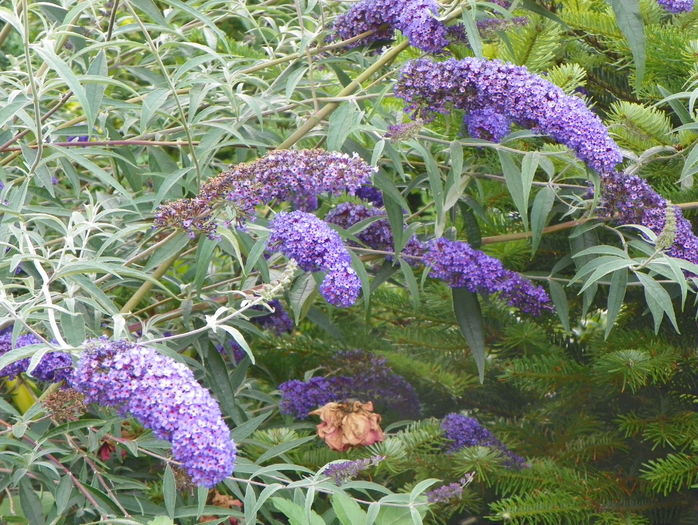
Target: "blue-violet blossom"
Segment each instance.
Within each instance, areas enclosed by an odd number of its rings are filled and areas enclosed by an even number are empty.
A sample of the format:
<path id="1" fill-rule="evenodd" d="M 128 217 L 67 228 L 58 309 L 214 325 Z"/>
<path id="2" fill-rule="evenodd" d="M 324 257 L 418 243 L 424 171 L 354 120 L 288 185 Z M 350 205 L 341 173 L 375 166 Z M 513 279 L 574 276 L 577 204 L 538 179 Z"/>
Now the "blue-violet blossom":
<path id="1" fill-rule="evenodd" d="M 377 41 L 390 41 L 395 28 L 399 30 L 408 38 L 410 44 L 426 52 L 433 53 L 441 52 L 448 45 L 447 32 L 445 25 L 436 18 L 438 14 L 438 2 L 434 0 L 361 0 L 353 5 L 346 13 L 336 18 L 334 25 L 334 30 L 338 39 L 348 39 L 367 31 L 375 31 L 372 35 L 368 36 L 353 44 L 353 46 L 365 45 Z"/>
<path id="2" fill-rule="evenodd" d="M 219 405 L 209 392 L 198 383 L 190 369 L 151 348 L 124 341 L 109 341 L 101 339 L 88 342 L 86 352 L 82 355 L 71 379 L 71 386 L 86 396 L 86 402 L 117 408 L 122 416 L 132 415 L 153 432 L 157 438 L 171 441 L 173 458 L 180 462 L 194 483 L 208 487 L 213 487 L 232 473 L 237 448 L 230 438 L 230 432 L 222 417 Z"/>
<path id="3" fill-rule="evenodd" d="M 450 442 L 446 451 L 453 453 L 467 447 L 483 446 L 498 449 L 506 458 L 506 465 L 511 468 L 519 468 L 523 467 L 525 463 L 525 459 L 512 452 L 498 439 L 487 429 L 480 424 L 476 419 L 455 413 L 450 413 L 442 419 L 441 426 L 444 436 Z"/>
<path id="4" fill-rule="evenodd" d="M 301 269 L 308 271 L 322 271 L 327 273 L 320 287 L 320 292 L 330 304 L 340 307 L 352 306 L 358 298 L 361 290 L 361 282 L 356 272 L 351 266 L 351 257 L 337 232 L 330 228 L 328 224 L 311 214 L 300 211 L 289 212 L 278 213 L 270 223 L 271 234 L 268 240 L 268 249 L 275 251 L 279 251 L 287 257 L 295 260 Z"/>
<path id="5" fill-rule="evenodd" d="M 536 316 L 551 308 L 549 297 L 543 288 L 534 285 L 519 274 L 504 268 L 501 261 L 471 247 L 467 243 L 440 238 L 428 242 L 426 253 L 423 257 L 425 265 L 431 268 L 429 276 L 445 281 L 451 288 L 464 288 L 474 293 L 496 293 L 510 305 L 518 308 L 522 311 Z"/>
<path id="6" fill-rule="evenodd" d="M 339 351 L 331 360 L 340 375 L 325 377 L 313 377 L 307 381 L 291 380 L 279 385 L 282 396 L 280 407 L 281 412 L 299 419 L 305 419 L 310 412 L 330 402 L 339 402 L 354 398 L 364 401 L 371 401 L 387 409 L 395 411 L 405 418 L 417 418 L 420 414 L 420 401 L 415 389 L 405 378 L 395 373 L 388 365 L 386 359 L 362 350 Z"/>
<path id="7" fill-rule="evenodd" d="M 64 352 L 49 352 L 45 354 L 31 373 L 31 376 L 41 381 L 52 382 L 58 382 L 68 378 L 72 372 L 72 359 L 70 355 Z M 9 327 L 0 332 L 0 356 L 5 354 L 14 349 L 26 346 L 39 344 L 43 341 L 33 334 L 20 335 L 12 346 L 12 327 Z M 5 377 L 9 379 L 14 379 L 18 374 L 26 372 L 30 363 L 30 358 L 23 358 L 0 369 L 0 377 Z"/>
<path id="8" fill-rule="evenodd" d="M 274 201 L 292 201 L 302 208 L 310 209 L 316 206 L 316 197 L 322 193 L 339 194 L 345 191 L 352 195 L 363 185 L 369 182 L 376 169 L 368 165 L 356 153 L 352 156 L 337 152 L 329 152 L 317 149 L 304 150 L 276 150 L 255 161 L 233 166 L 228 170 L 206 181 L 196 197 L 174 201 L 160 207 L 155 214 L 155 225 L 161 227 L 169 226 L 184 229 L 192 238 L 199 232 L 214 238 L 217 227 L 213 219 L 214 208 L 224 203 L 231 204 L 237 211 L 239 220 L 250 219 L 257 205 Z"/>
<path id="9" fill-rule="evenodd" d="M 682 13 L 692 11 L 694 6 L 694 0 L 658 0 L 659 5 L 667 11 L 674 14 Z"/>
<path id="10" fill-rule="evenodd" d="M 410 61 L 404 68 L 396 85 L 395 93 L 407 103 L 406 110 L 427 120 L 437 113 L 447 113 L 453 108 L 469 111 L 486 107 L 520 125 L 550 136 L 567 146 L 592 168 L 602 173 L 612 171 L 622 160 L 621 152 L 598 117 L 587 108 L 583 100 L 577 97 L 568 95 L 560 88 L 529 71 L 524 67 L 498 61 L 470 57 L 461 60 L 451 59 L 440 62 L 424 59 Z"/>

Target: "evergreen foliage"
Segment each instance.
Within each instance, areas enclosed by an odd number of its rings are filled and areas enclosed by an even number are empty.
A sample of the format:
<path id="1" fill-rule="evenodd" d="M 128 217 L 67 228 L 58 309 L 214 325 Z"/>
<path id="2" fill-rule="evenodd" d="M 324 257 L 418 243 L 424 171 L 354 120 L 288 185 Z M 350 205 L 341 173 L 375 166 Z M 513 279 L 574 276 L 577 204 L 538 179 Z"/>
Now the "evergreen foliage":
<path id="1" fill-rule="evenodd" d="M 399 35 L 380 25 L 367 41 L 337 42 L 332 23 L 351 7 L 345 2 L 282 0 L 223 3 L 189 0 L 35 3 L 13 0 L 0 6 L 0 280 L 0 523 L 162 525 L 212 523 L 283 525 L 479 525 L 693 525 L 698 522 L 698 383 L 697 266 L 666 254 L 678 236 L 675 207 L 662 208 L 658 229 L 617 223 L 617 211 L 600 209 L 605 181 L 569 149 L 520 119 L 498 143 L 468 135 L 466 103 L 426 121 L 407 121 L 404 102 L 391 91 L 403 68 L 432 43 L 425 28 L 437 27 L 452 40 L 430 59 L 485 57 L 524 66 L 597 114 L 624 155 L 619 170 L 646 180 L 657 193 L 678 207 L 698 233 L 698 10 L 671 15 L 655 0 L 564 0 L 413 2 L 361 0 L 399 14 Z M 212 490 L 193 485 L 163 437 L 173 420 L 196 447 L 196 411 L 152 405 L 156 387 L 179 400 L 170 370 L 187 370 L 185 388 L 215 404 L 238 449 L 234 472 Z M 77 361 L 100 338 L 146 343 L 167 366 L 115 362 L 144 407 L 128 418 L 125 399 L 87 407 L 72 378 L 53 385 L 40 381 L 54 351 Z M 508 305 L 483 274 L 477 294 L 445 285 L 424 262 L 424 252 L 434 239 L 467 243 L 549 293 L 553 307 L 536 318 Z M 352 274 L 352 307 L 334 308 L 321 295 L 324 272 L 305 272 L 268 245 L 279 216 L 300 208 L 313 225 L 294 237 L 293 256 L 302 261 L 312 228 L 321 228 L 334 243 L 313 243 L 312 259 L 339 250 L 342 270 Z M 326 436 L 319 440 L 317 416 L 296 419 L 280 410 L 284 381 L 358 377 L 365 390 L 351 399 L 335 399 L 342 421 L 323 421 Z M 292 161 L 298 150 L 316 149 L 359 163 L 372 178 L 363 189 L 378 194 L 383 205 L 331 185 L 347 174 L 330 161 L 316 186 Z M 276 149 L 291 150 L 272 178 L 241 180 L 214 195 L 209 190 L 219 173 L 267 157 Z M 386 435 L 345 451 L 328 447 L 327 434 L 366 431 L 369 417 Z M 345 228 L 321 220 L 346 201 L 378 212 Z M 181 228 L 154 228 L 154 217 L 172 203 Z M 408 386 L 412 394 L 409 418 L 385 398 Z M 443 418 L 456 416 L 470 435 L 450 440 Z M 254 191 L 274 196 L 241 214 Z M 371 246 L 376 227 L 389 242 Z M 288 315 L 281 324 L 270 320 L 283 309 Z M 310 260 L 302 267 L 328 270 Z M 210 234 L 197 236 L 199 220 Z"/>

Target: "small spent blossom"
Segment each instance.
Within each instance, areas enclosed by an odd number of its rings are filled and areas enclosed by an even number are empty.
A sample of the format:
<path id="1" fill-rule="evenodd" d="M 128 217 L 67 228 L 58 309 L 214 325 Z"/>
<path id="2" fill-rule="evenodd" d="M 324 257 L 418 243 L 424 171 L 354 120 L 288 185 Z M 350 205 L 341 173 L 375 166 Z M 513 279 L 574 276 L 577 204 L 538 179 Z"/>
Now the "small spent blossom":
<path id="1" fill-rule="evenodd" d="M 522 468 L 525 464 L 525 459 L 512 452 L 487 429 L 480 424 L 476 419 L 455 413 L 450 413 L 441 420 L 441 428 L 446 439 L 450 442 L 446 451 L 453 453 L 467 447 L 481 446 L 494 448 L 500 452 L 506 458 L 505 465 L 510 468 Z"/>
<path id="2" fill-rule="evenodd" d="M 321 194 L 338 194 L 345 192 L 353 195 L 361 186 L 369 182 L 376 169 L 370 166 L 356 154 L 352 156 L 337 152 L 329 152 L 318 149 L 304 150 L 276 150 L 257 160 L 233 166 L 228 170 L 206 181 L 196 197 L 172 202 L 160 207 L 155 214 L 155 225 L 159 227 L 175 227 L 183 230 L 192 236 L 202 233 L 214 238 L 217 227 L 214 217 L 216 207 L 226 204 L 235 209 L 239 221 L 251 219 L 256 206 L 274 201 L 293 201 L 298 207 L 311 209 L 316 207 L 316 197 Z"/>
<path id="3" fill-rule="evenodd" d="M 360 472 L 378 464 L 385 459 L 385 456 L 378 456 L 351 461 L 337 461 L 327 466 L 322 473 L 327 476 L 333 479 L 336 485 L 341 485 L 346 482 L 357 477 Z"/>
<path id="4" fill-rule="evenodd" d="M 658 0 L 658 4 L 665 10 L 670 13 L 675 14 L 683 13 L 692 11 L 694 7 L 694 0 Z"/>
<path id="5" fill-rule="evenodd" d="M 82 355 L 70 381 L 72 388 L 85 395 L 86 402 L 117 408 L 121 416 L 134 416 L 158 438 L 171 441 L 174 460 L 180 462 L 194 483 L 211 488 L 231 474 L 237 450 L 230 437 L 230 432 L 222 417 L 219 406 L 208 390 L 200 385 L 189 368 L 159 353 L 154 349 L 125 341 L 111 341 L 101 339 L 88 342 L 86 352 Z"/>
<path id="6" fill-rule="evenodd" d="M 341 403 L 331 402 L 312 412 L 311 415 L 318 415 L 322 421 L 317 427 L 317 434 L 332 450 L 341 451 L 346 451 L 353 447 L 364 446 L 369 446 L 375 443 L 383 441 L 385 436 L 380 426 L 381 416 L 373 412 L 373 405 L 370 401 L 365 403 L 358 401 L 349 401 Z"/>
<path id="7" fill-rule="evenodd" d="M 311 214 L 300 211 L 278 213 L 270 223 L 271 234 L 268 240 L 268 250 L 278 251 L 297 262 L 298 266 L 305 271 L 322 271 L 327 274 L 320 286 L 320 292 L 330 304 L 340 307 L 347 307 L 353 305 L 360 295 L 361 285 L 358 275 L 351 265 L 351 257 L 337 232 L 331 229 L 328 224 Z"/>

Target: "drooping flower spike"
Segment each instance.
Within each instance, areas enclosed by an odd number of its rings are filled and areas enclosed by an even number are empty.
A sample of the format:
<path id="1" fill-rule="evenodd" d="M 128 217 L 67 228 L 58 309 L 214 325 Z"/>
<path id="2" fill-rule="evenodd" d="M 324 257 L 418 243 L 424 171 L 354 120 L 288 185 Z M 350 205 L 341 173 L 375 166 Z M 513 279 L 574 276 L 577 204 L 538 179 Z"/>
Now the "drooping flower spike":
<path id="1" fill-rule="evenodd" d="M 542 287 L 536 286 L 516 272 L 505 269 L 501 261 L 471 247 L 466 243 L 439 238 L 424 244 L 415 237 L 411 237 L 402 253 L 411 264 L 423 264 L 432 269 L 428 276 L 445 281 L 451 288 L 465 288 L 474 293 L 492 294 L 496 293 L 510 305 L 518 308 L 523 312 L 537 316 L 550 309 L 550 299 Z M 346 229 L 368 218 L 384 216 L 386 211 L 347 202 L 339 205 L 328 213 L 326 220 Z M 393 239 L 389 224 L 385 218 L 372 223 L 357 235 L 357 238 L 373 249 L 389 251 L 393 249 Z"/>
<path id="2" fill-rule="evenodd" d="M 297 262 L 300 268 L 306 271 L 322 271 L 327 273 L 320 287 L 320 292 L 330 304 L 340 307 L 347 307 L 353 305 L 360 295 L 361 283 L 356 271 L 351 267 L 351 258 L 338 233 L 330 228 L 328 224 L 310 213 L 298 211 L 288 213 L 284 212 L 278 213 L 270 223 L 271 234 L 267 245 L 270 250 L 278 251 Z"/>
<path id="3" fill-rule="evenodd" d="M 59 382 L 69 377 L 72 372 L 72 359 L 69 353 L 61 352 L 49 352 L 45 354 L 31 373 L 31 376 L 41 381 L 52 382 Z M 12 343 L 12 336 L 13 328 L 9 327 L 0 332 L 0 356 L 5 354 L 14 349 L 36 344 L 40 344 L 41 340 L 33 334 L 22 335 L 17 338 L 14 345 Z M 30 358 L 24 358 L 8 365 L 0 370 L 0 378 L 6 377 L 11 380 L 21 373 L 26 373 L 30 363 Z"/>
<path id="4" fill-rule="evenodd" d="M 488 60 L 470 57 L 461 60 L 451 59 L 440 62 L 424 59 L 411 61 L 405 66 L 395 87 L 395 94 L 407 103 L 406 110 L 418 117 L 428 119 L 439 113 L 446 113 L 454 109 L 461 109 L 467 112 L 480 111 L 484 108 L 522 126 L 550 136 L 569 147 L 583 161 L 600 173 L 612 172 L 623 159 L 620 150 L 599 118 L 589 110 L 580 98 L 568 95 L 560 88 L 522 67 L 495 60 Z"/>
<path id="5" fill-rule="evenodd" d="M 339 194 L 346 192 L 353 194 L 369 181 L 376 169 L 370 166 L 355 154 L 351 156 L 341 153 L 312 149 L 308 150 L 277 150 L 255 161 L 234 166 L 217 176 L 206 181 L 195 198 L 178 200 L 159 207 L 155 217 L 155 225 L 162 227 L 168 226 L 184 230 L 192 237 L 200 233 L 214 237 L 217 227 L 213 217 L 216 206 L 226 203 L 236 208 L 238 220 L 246 220 L 252 217 L 255 206 L 276 201 L 293 201 L 303 208 L 312 209 L 319 194 Z"/>
<path id="6" fill-rule="evenodd" d="M 70 381 L 72 387 L 86 396 L 86 402 L 117 408 L 122 416 L 134 416 L 158 438 L 171 441 L 173 458 L 180 462 L 195 484 L 211 488 L 231 474 L 236 456 L 236 448 L 230 437 L 230 432 L 222 417 L 219 405 L 207 390 L 198 383 L 190 369 L 151 348 L 124 341 L 111 341 L 101 339 L 88 342 L 86 352 L 82 355 Z"/>
<path id="7" fill-rule="evenodd" d="M 550 136 L 570 149 L 591 168 L 600 173 L 602 185 L 601 213 L 623 224 L 631 223 L 645 225 L 658 235 L 663 231 L 668 202 L 653 190 L 648 183 L 636 176 L 620 173 L 616 170 L 622 159 L 621 151 L 599 118 L 589 110 L 580 98 L 566 94 L 552 83 L 530 72 L 524 67 L 476 58 L 468 58 L 460 60 L 451 59 L 441 62 L 422 59 L 409 62 L 403 70 L 394 92 L 407 103 L 406 110 L 421 118 L 429 118 L 456 108 L 468 112 L 491 111 L 519 125 Z M 698 238 L 693 234 L 691 225 L 677 208 L 673 208 L 676 224 L 673 245 L 666 251 L 669 255 L 698 263 Z M 490 120 L 487 125 L 493 130 L 497 129 Z M 492 136 L 498 133 L 488 130 Z M 481 132 L 482 126 L 475 130 Z"/>
<path id="8" fill-rule="evenodd" d="M 367 31 L 375 31 L 372 35 L 368 36 L 353 44 L 353 46 L 365 45 L 377 41 L 391 41 L 394 30 L 400 30 L 408 39 L 410 44 L 426 52 L 433 53 L 441 52 L 448 45 L 447 30 L 444 24 L 437 19 L 438 11 L 438 3 L 434 0 L 360 0 L 351 7 L 347 12 L 336 19 L 334 25 L 334 31 L 339 39 L 348 39 Z"/>

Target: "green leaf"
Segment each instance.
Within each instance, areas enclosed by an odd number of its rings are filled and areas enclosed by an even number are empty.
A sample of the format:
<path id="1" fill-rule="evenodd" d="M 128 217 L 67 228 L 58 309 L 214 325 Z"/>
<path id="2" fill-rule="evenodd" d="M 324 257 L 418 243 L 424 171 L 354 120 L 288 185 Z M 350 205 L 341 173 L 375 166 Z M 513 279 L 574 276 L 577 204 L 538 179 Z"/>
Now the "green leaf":
<path id="1" fill-rule="evenodd" d="M 61 312 L 60 317 L 60 322 L 61 332 L 65 337 L 68 343 L 74 346 L 80 346 L 86 339 L 86 330 L 84 316 L 80 313 L 75 313 Z"/>
<path id="2" fill-rule="evenodd" d="M 654 329 L 657 333 L 665 314 L 669 318 L 677 332 L 679 331 L 671 298 L 667 291 L 658 283 L 652 278 L 636 271 L 635 274 L 642 284 L 644 288 L 645 297 L 646 301 L 654 320 Z"/>
<path id="3" fill-rule="evenodd" d="M 405 279 L 406 284 L 410 294 L 410 298 L 415 309 L 419 309 L 420 301 L 419 287 L 414 272 L 409 264 L 400 258 L 399 261 L 401 270 Z"/>
<path id="4" fill-rule="evenodd" d="M 694 175 L 698 174 L 698 144 L 693 146 L 685 161 L 679 181 L 680 181 L 682 188 L 686 189 L 692 187 L 694 183 Z"/>
<path id="5" fill-rule="evenodd" d="M 348 137 L 358 126 L 363 116 L 363 112 L 358 109 L 353 103 L 345 102 L 331 115 L 328 122 L 327 143 L 327 149 L 331 151 L 339 151 Z"/>
<path id="6" fill-rule="evenodd" d="M 5 103 L 4 107 L 0 110 L 0 128 L 17 113 L 22 108 L 30 103 L 29 99 L 23 96 L 19 96 L 9 103 Z"/>
<path id="7" fill-rule="evenodd" d="M 466 32 L 467 39 L 475 57 L 483 58 L 483 46 L 474 16 L 474 9 L 466 8 L 462 12 L 462 22 Z"/>
<path id="8" fill-rule="evenodd" d="M 570 332 L 569 312 L 569 308 L 567 296 L 562 285 L 558 282 L 550 279 L 549 283 L 550 295 L 556 310 L 557 314 L 562 325 L 567 332 Z"/>
<path id="9" fill-rule="evenodd" d="M 289 525 L 325 525 L 324 521 L 318 514 L 311 510 L 311 518 L 309 522 L 306 518 L 304 508 L 287 499 L 279 497 L 273 497 L 271 500 L 275 507 L 289 519 Z"/>
<path id="10" fill-rule="evenodd" d="M 163 480 L 163 496 L 166 510 L 170 518 L 174 518 L 175 507 L 177 494 L 176 487 L 176 483 L 173 471 L 169 463 L 166 465 Z"/>
<path id="11" fill-rule="evenodd" d="M 556 193 L 551 187 L 547 186 L 537 193 L 532 206 L 531 215 L 532 247 L 532 251 L 531 255 L 533 256 L 537 250 L 542 236 L 542 232 L 547 222 L 548 215 L 552 209 L 555 199 Z"/>
<path id="12" fill-rule="evenodd" d="M 231 434 L 231 438 L 237 443 L 241 442 L 254 432 L 255 432 L 260 425 L 267 419 L 268 419 L 271 413 L 269 412 L 254 417 L 239 425 L 234 428 Z"/>
<path id="13" fill-rule="evenodd" d="M 156 516 L 156 517 L 148 522 L 147 521 L 147 525 L 174 525 L 174 523 L 173 519 L 167 516 Z"/>
<path id="14" fill-rule="evenodd" d="M 92 108 L 95 113 L 95 117 L 98 114 L 102 104 L 106 84 L 102 82 L 91 82 L 86 85 L 85 90 L 88 105 Z M 104 50 L 100 50 L 95 57 L 88 69 L 88 74 L 92 76 L 108 77 L 108 70 L 106 56 Z"/>
<path id="15" fill-rule="evenodd" d="M 628 270 L 626 269 L 615 270 L 611 279 L 607 304 L 607 312 L 605 332 L 605 338 L 607 338 L 613 328 L 614 324 L 624 300 L 626 292 L 628 276 Z"/>
<path id="16" fill-rule="evenodd" d="M 452 293 L 454 313 L 461 332 L 465 339 L 475 360 L 478 371 L 480 383 L 484 382 L 485 356 L 486 351 L 485 346 L 485 335 L 483 321 L 479 303 L 477 295 L 463 288 L 453 288 Z"/>
<path id="17" fill-rule="evenodd" d="M 419 151 L 426 164 L 426 169 L 435 209 L 436 213 L 435 235 L 438 237 L 442 235 L 445 227 L 445 195 L 441 176 L 441 172 L 433 156 L 429 150 L 417 142 L 412 142 L 414 148 Z"/>
<path id="18" fill-rule="evenodd" d="M 627 40 L 633 56 L 635 64 L 636 76 L 636 89 L 640 87 L 644 78 L 646 58 L 644 24 L 641 13 L 639 0 L 609 0 L 615 14 L 618 26 L 623 33 Z"/>
<path id="19" fill-rule="evenodd" d="M 200 291 L 203 284 L 210 271 L 209 264 L 211 260 L 217 244 L 215 241 L 204 236 L 201 236 L 197 247 L 196 258 L 195 257 L 196 270 L 194 280 L 194 285 L 197 291 Z"/>
<path id="20" fill-rule="evenodd" d="M 41 502 L 37 494 L 32 488 L 31 483 L 28 477 L 25 477 L 20 480 L 19 487 L 20 505 L 28 521 L 29 525 L 44 525 L 45 523 Z"/>
<path id="21" fill-rule="evenodd" d="M 56 489 L 55 495 L 56 513 L 60 517 L 67 508 L 73 489 L 73 483 L 68 475 L 62 477 Z"/>
<path id="22" fill-rule="evenodd" d="M 89 133 L 91 134 L 92 127 L 96 116 L 96 109 L 90 105 L 94 100 L 88 99 L 86 91 L 68 64 L 55 54 L 51 41 L 47 39 L 42 45 L 38 45 L 33 48 L 41 57 L 46 64 L 57 73 L 60 78 L 64 81 L 77 98 L 85 113 Z"/>
<path id="23" fill-rule="evenodd" d="M 165 103 L 171 92 L 168 88 L 155 88 L 146 95 L 142 103 L 140 121 L 140 128 L 143 132 L 157 112 L 162 106 Z"/>
<path id="24" fill-rule="evenodd" d="M 521 171 L 515 164 L 511 155 L 507 152 L 499 150 L 497 152 L 499 156 L 501 166 L 505 179 L 506 185 L 514 203 L 522 218 L 525 228 L 528 229 L 528 196 L 530 192 L 530 183 L 527 190 L 524 190 L 524 184 Z"/>
<path id="25" fill-rule="evenodd" d="M 304 318 L 313 302 L 316 294 L 316 282 L 311 273 L 304 273 L 295 280 L 290 291 L 288 293 L 289 302 L 294 315 L 295 324 L 298 325 L 300 321 Z"/>
<path id="26" fill-rule="evenodd" d="M 235 393 L 228 374 L 226 365 L 218 351 L 209 345 L 207 356 L 206 371 L 211 381 L 209 385 L 221 405 L 222 410 L 224 414 L 233 417 L 237 410 L 234 399 Z"/>
<path id="27" fill-rule="evenodd" d="M 331 503 L 337 517 L 342 525 L 356 525 L 366 522 L 366 514 L 361 508 L 359 504 L 343 492 L 336 492 L 331 497 Z"/>

